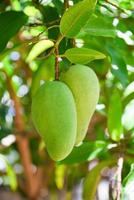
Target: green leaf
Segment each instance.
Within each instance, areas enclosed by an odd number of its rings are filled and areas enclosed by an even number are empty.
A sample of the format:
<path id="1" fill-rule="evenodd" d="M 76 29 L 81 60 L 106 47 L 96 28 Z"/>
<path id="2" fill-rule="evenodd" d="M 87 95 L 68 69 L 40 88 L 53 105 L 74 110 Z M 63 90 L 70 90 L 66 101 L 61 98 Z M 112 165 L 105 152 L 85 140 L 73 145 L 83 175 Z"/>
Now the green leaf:
<path id="1" fill-rule="evenodd" d="M 110 136 L 113 140 L 118 142 L 120 139 L 123 132 L 122 121 L 121 123 L 122 113 L 122 103 L 121 98 L 119 94 L 118 90 L 115 89 L 111 97 L 109 106 L 108 115 L 108 129 Z"/>
<path id="2" fill-rule="evenodd" d="M 128 95 L 124 97 L 123 101 L 123 105 L 126 106 L 127 106 L 127 105 L 130 101 L 134 99 L 134 92 L 133 92 Z"/>
<path id="3" fill-rule="evenodd" d="M 111 37 L 115 37 L 116 35 L 115 29 L 113 25 L 112 24 L 112 20 L 110 18 L 102 16 L 92 15 L 91 17 L 86 24 L 82 29 L 80 32 L 80 35 L 86 34 L 87 36 L 87 34 L 96 36 Z"/>
<path id="4" fill-rule="evenodd" d="M 52 1 L 56 8 L 59 14 L 61 14 L 63 10 L 63 5 L 61 1 L 53 0 Z"/>
<path id="5" fill-rule="evenodd" d="M 104 59 L 106 56 L 102 53 L 92 49 L 84 48 L 70 48 L 72 49 L 68 49 L 65 53 L 65 55 L 68 59 L 69 60 L 73 63 L 85 64 L 90 62 L 94 60 L 100 59 Z"/>
<path id="6" fill-rule="evenodd" d="M 134 117 L 134 99 L 132 100 L 126 105 L 123 115 L 122 119 L 122 123 L 125 129 L 129 131 L 133 129 L 134 127 L 134 119 L 133 121 Z"/>
<path id="7" fill-rule="evenodd" d="M 123 87 L 126 87 L 129 82 L 128 79 L 128 73 L 126 64 L 123 57 L 119 51 L 111 46 L 109 46 L 108 49 L 107 49 L 111 57 L 112 61 L 112 67 L 111 71 L 115 77 L 117 77 L 120 81 Z"/>
<path id="8" fill-rule="evenodd" d="M 8 76 L 12 76 L 14 72 L 14 68 L 12 64 L 9 56 L 5 56 L 3 60 L 2 59 L 3 67 L 4 71 L 6 72 Z"/>
<path id="9" fill-rule="evenodd" d="M 41 66 L 40 65 L 38 69 L 35 73 L 32 80 L 31 92 L 32 96 L 34 96 L 37 90 L 40 86 L 41 79 L 42 80 L 46 81 L 49 80 L 53 80 L 54 78 L 54 69 L 55 65 L 54 67 L 55 60 L 54 56 L 51 56 L 45 60 L 44 61 Z"/>
<path id="10" fill-rule="evenodd" d="M 54 46 L 54 43 L 50 40 L 42 40 L 40 41 L 34 45 L 29 53 L 27 58 L 27 62 L 31 62 L 33 60 L 42 53 L 46 50 Z"/>
<path id="11" fill-rule="evenodd" d="M 15 191 L 17 188 L 17 180 L 16 175 L 13 168 L 12 167 L 8 162 L 6 162 L 7 170 L 7 174 L 9 178 L 10 186 L 13 191 Z"/>
<path id="12" fill-rule="evenodd" d="M 62 34 L 63 35 L 68 37 L 71 38 L 77 35 L 83 26 L 84 26 L 91 15 L 92 14 L 96 4 L 96 0 L 84 0 L 80 2 L 71 7 L 66 11 L 61 19 L 60 26 L 60 31 Z"/>
<path id="13" fill-rule="evenodd" d="M 59 15 L 58 15 L 56 7 L 54 7 L 47 5 L 48 6 L 44 6 L 43 9 L 43 20 L 46 24 L 49 23 L 53 22 L 54 21 L 59 19 Z M 60 1 L 58 1 L 60 2 L 56 4 L 61 4 L 62 5 Z"/>
<path id="14" fill-rule="evenodd" d="M 131 167 L 130 171 L 126 177 L 124 178 L 123 183 L 123 187 L 124 187 L 132 181 L 134 181 L 134 162 L 132 165 L 131 163 Z"/>
<path id="15" fill-rule="evenodd" d="M 10 11 L 6 11 L 8 12 L 4 12 L 0 14 L 0 52 L 2 52 L 4 48 L 5 48 L 7 43 L 19 30 L 27 21 L 28 17 L 22 12 Z"/>
<path id="16" fill-rule="evenodd" d="M 3 163 L 4 161 L 4 163 L 6 167 L 6 169 L 7 175 L 9 179 L 9 183 L 12 190 L 15 191 L 17 187 L 17 180 L 16 175 L 14 171 L 14 170 L 11 165 L 8 161 L 6 157 L 4 155 L 0 154 L 0 159 Z"/>
<path id="17" fill-rule="evenodd" d="M 98 184 L 101 178 L 101 171 L 106 168 L 110 165 L 114 164 L 114 161 L 110 160 L 112 161 L 106 160 L 108 161 L 104 161 L 100 163 L 89 172 L 86 177 L 84 181 L 83 190 L 83 200 L 93 200 L 95 197 L 96 192 Z"/>
<path id="18" fill-rule="evenodd" d="M 130 171 L 126 177 L 124 178 L 123 183 L 122 194 L 122 198 L 120 199 L 125 200 L 131 199 L 129 200 L 133 199 L 134 195 L 134 188 L 133 190 L 134 186 L 134 164 L 132 164 L 131 167 Z"/>
<path id="19" fill-rule="evenodd" d="M 71 153 L 68 157 L 63 160 L 57 163 L 62 164 L 70 164 L 79 163 L 92 160 L 98 156 L 100 152 L 102 152 L 105 148 L 106 150 L 107 144 L 103 141 L 96 141 L 94 142 L 83 142 L 82 145 L 78 146 L 79 147 L 74 147 L 73 151 Z"/>

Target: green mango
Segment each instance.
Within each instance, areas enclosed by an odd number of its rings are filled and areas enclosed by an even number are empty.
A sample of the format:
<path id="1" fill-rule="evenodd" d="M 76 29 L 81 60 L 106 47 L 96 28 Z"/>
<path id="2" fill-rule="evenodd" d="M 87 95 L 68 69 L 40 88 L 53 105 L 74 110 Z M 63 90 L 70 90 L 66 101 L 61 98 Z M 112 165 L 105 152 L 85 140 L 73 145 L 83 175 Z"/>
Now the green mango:
<path id="1" fill-rule="evenodd" d="M 78 64 L 77 64 L 70 67 L 69 70 L 62 74 L 61 75 L 61 81 L 63 81 L 69 87 L 73 94 L 75 101 L 76 105 L 77 117 L 77 130 L 76 145 L 80 143 L 84 138 L 87 132 L 88 126 L 91 118 L 95 110 L 99 97 L 99 84 L 98 79 L 96 75 L 92 69 L 86 66 Z"/>
<path id="2" fill-rule="evenodd" d="M 53 160 L 58 161 L 63 159 L 69 155 L 73 148 L 75 143 L 76 138 L 77 126 L 77 119 L 76 108 L 73 96 L 69 88 L 63 83 L 59 81 L 49 81 L 45 83 L 44 83 L 37 91 L 34 97 L 33 98 L 31 111 L 32 113 L 32 118 L 35 126 L 37 130 L 44 140 L 48 153 Z"/>

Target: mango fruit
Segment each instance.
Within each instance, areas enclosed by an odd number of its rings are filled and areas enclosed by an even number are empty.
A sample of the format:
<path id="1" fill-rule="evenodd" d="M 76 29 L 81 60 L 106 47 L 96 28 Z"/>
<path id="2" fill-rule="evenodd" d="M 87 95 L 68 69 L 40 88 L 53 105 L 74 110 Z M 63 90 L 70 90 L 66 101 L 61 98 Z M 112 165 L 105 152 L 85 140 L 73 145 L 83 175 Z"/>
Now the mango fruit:
<path id="1" fill-rule="evenodd" d="M 73 96 L 69 88 L 63 83 L 59 81 L 48 81 L 43 84 L 37 91 L 34 97 L 33 98 L 31 111 L 32 113 L 32 118 L 35 126 L 37 130 L 40 134 L 44 140 L 48 153 L 53 160 L 58 161 L 63 159 L 69 155 L 72 150 L 75 143 L 76 138 L 77 126 L 77 119 L 76 108 Z"/>
<path id="2" fill-rule="evenodd" d="M 73 94 L 76 106 L 77 116 L 77 130 L 76 145 L 80 143 L 84 138 L 87 132 L 88 126 L 91 118 L 95 110 L 99 97 L 99 84 L 98 79 L 96 75 L 92 69 L 86 66 L 78 64 L 71 66 L 67 72 L 62 73 L 60 80 L 64 82 L 69 87 Z"/>

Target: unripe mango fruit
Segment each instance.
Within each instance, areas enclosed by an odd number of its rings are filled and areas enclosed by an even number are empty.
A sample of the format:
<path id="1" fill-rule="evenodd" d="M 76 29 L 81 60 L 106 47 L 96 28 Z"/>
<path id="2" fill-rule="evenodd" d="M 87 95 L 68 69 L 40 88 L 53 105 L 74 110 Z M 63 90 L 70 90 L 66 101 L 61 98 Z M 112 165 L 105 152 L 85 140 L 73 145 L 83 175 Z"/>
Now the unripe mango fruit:
<path id="1" fill-rule="evenodd" d="M 51 81 L 44 83 L 38 90 L 33 98 L 31 111 L 32 109 L 32 118 L 36 128 L 44 140 L 47 150 L 50 156 L 53 160 L 58 161 L 64 159 L 72 150 L 75 143 L 76 138 L 77 126 L 77 119 L 76 108 L 73 96 L 69 88 L 63 83 L 59 81 Z"/>
<path id="2" fill-rule="evenodd" d="M 77 64 L 72 66 L 71 66 L 68 71 L 64 72 L 61 76 L 61 81 L 68 85 L 68 86 L 72 92 L 75 100 L 76 105 L 77 117 L 77 131 L 76 144 L 79 144 L 84 138 L 87 132 L 88 126 L 91 118 L 95 110 L 99 97 L 99 84 L 98 79 L 96 75 L 92 69 L 86 66 Z"/>

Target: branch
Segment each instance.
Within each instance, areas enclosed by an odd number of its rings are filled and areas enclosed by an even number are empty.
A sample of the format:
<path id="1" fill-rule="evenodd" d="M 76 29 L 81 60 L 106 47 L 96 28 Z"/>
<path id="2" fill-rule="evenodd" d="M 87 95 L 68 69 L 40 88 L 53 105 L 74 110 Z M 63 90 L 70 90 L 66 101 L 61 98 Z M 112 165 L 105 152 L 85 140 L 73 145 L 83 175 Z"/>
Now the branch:
<path id="1" fill-rule="evenodd" d="M 26 191 L 30 199 L 36 199 L 36 198 L 38 195 L 40 188 L 40 176 L 41 178 L 40 171 L 37 170 L 35 174 L 35 171 L 33 171 L 32 164 L 31 155 L 29 147 L 29 143 L 28 139 L 24 133 L 25 131 L 25 125 L 23 116 L 22 111 L 22 107 L 21 103 L 14 90 L 12 86 L 11 79 L 6 74 L 7 86 L 10 96 L 14 103 L 15 112 L 14 123 L 17 134 L 16 136 L 16 140 L 18 147 L 22 164 L 24 169 L 24 172 L 26 180 L 27 186 L 25 187 L 26 189 Z"/>
<path id="2" fill-rule="evenodd" d="M 59 80 L 59 56 L 58 58 L 59 52 L 58 47 L 55 47 L 55 80 Z"/>
<path id="3" fill-rule="evenodd" d="M 69 1 L 68 0 L 64 0 L 64 8 L 65 10 L 69 8 Z"/>
<path id="4" fill-rule="evenodd" d="M 123 161 L 124 160 L 122 156 L 120 156 L 118 160 L 117 171 L 117 191 L 116 189 L 117 193 L 117 200 L 120 200 L 121 198 L 121 190 L 122 184 L 121 186 L 122 175 Z"/>

